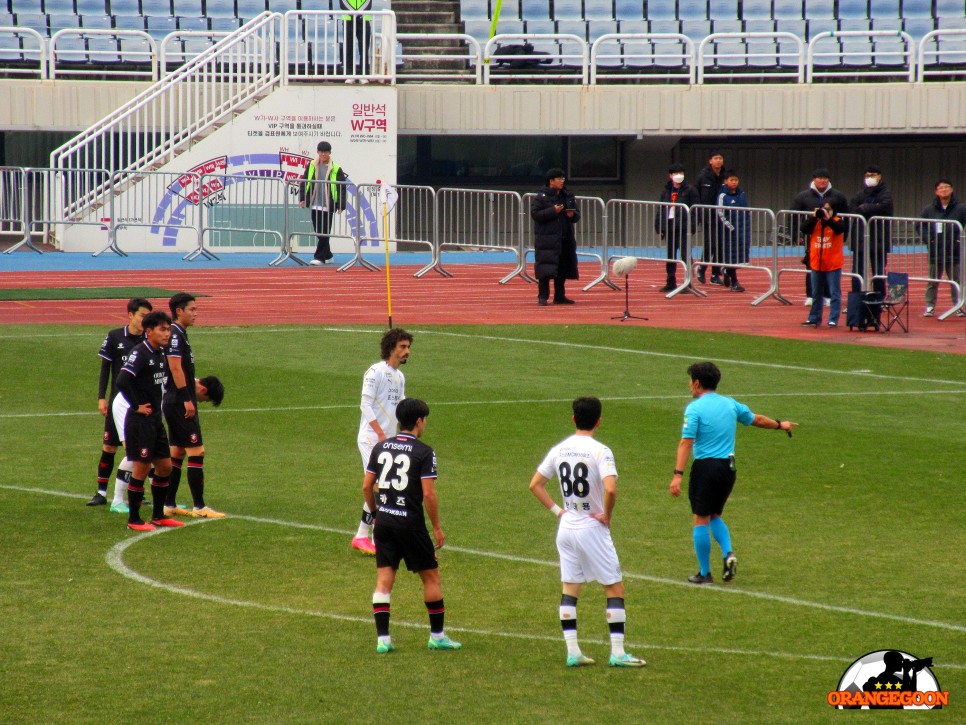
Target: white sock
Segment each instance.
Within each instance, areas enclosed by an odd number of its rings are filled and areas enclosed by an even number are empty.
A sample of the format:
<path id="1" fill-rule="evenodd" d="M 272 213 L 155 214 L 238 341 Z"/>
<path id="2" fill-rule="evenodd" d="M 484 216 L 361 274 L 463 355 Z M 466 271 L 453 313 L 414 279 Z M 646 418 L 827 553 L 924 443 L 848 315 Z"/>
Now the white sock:
<path id="1" fill-rule="evenodd" d="M 112 504 L 113 505 L 124 503 L 128 485 L 126 478 L 133 470 L 133 464 L 125 457 L 122 461 L 117 470 L 117 476 L 115 480 L 114 494 Z"/>
<path id="2" fill-rule="evenodd" d="M 611 654 L 617 657 L 621 657 L 625 654 L 624 645 L 624 640 L 625 636 L 623 631 L 610 631 Z M 626 610 L 622 608 L 608 608 L 606 611 L 606 617 L 609 625 L 626 622 Z"/>
<path id="3" fill-rule="evenodd" d="M 372 525 L 366 523 L 360 519 L 360 523 L 356 533 L 355 538 L 369 538 L 372 529 Z M 363 503 L 363 512 L 370 514 L 372 513 L 367 504 Z"/>

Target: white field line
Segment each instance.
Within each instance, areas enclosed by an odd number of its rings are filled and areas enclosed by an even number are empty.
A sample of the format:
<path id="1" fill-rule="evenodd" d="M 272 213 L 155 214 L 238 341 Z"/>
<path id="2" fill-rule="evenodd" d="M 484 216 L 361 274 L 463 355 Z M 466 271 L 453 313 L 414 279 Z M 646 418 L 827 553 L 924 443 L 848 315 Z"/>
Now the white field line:
<path id="1" fill-rule="evenodd" d="M 966 626 L 956 624 L 809 601 L 786 596 L 727 587 L 698 587 L 679 580 L 625 572 L 625 578 L 652 582 L 658 584 L 686 587 L 696 592 L 714 594 L 744 596 L 791 605 L 869 618 L 890 620 L 912 625 L 933 627 L 956 632 L 966 632 Z M 109 565 L 123 575 L 149 585 L 186 595 L 218 602 L 258 608 L 274 611 L 328 617 L 345 621 L 361 621 L 369 623 L 369 619 L 287 608 L 219 597 L 173 586 L 148 578 L 131 570 L 123 564 L 122 556 L 127 547 L 147 536 L 158 535 L 165 530 L 157 530 L 128 539 L 114 546 L 107 555 Z M 556 568 L 559 562 L 447 545 L 448 551 L 520 563 Z M 231 514 L 230 518 L 265 524 L 304 529 L 348 536 L 352 531 L 342 529 L 270 518 Z M 85 499 L 85 495 L 43 489 L 0 484 L 0 489 L 79 499 Z M 696 648 L 692 651 L 709 651 L 748 654 L 755 654 L 741 650 Z M 475 633 L 525 638 L 532 635 L 481 631 Z M 773 656 L 799 657 L 824 659 L 820 656 L 808 656 L 774 653 Z M 690 652 L 687 648 L 661 647 L 665 649 L 678 649 Z M 423 626 L 411 623 L 405 626 Z M 966 669 L 966 664 L 957 666 Z M 465 629 L 460 631 L 475 632 Z M 654 648 L 658 645 L 647 645 Z"/>

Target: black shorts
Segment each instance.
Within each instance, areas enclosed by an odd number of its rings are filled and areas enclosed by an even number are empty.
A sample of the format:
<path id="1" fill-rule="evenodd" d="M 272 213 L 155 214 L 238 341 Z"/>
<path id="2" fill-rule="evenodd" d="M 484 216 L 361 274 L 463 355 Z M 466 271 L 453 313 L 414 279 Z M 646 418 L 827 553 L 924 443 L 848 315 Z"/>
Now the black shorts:
<path id="1" fill-rule="evenodd" d="M 105 418 L 103 441 L 104 445 L 117 447 L 122 443 L 120 436 L 115 423 L 112 406 L 113 398 L 108 400 L 107 414 Z"/>
<path id="2" fill-rule="evenodd" d="M 373 537 L 376 548 L 376 568 L 390 567 L 397 571 L 401 560 L 405 560 L 408 571 L 417 572 L 439 568 L 435 548 L 428 532 L 424 529 L 414 529 L 382 525 L 377 521 L 374 528 Z"/>
<path id="3" fill-rule="evenodd" d="M 189 420 L 185 418 L 185 409 L 183 401 L 165 399 L 162 407 L 169 434 L 170 444 L 182 448 L 203 446 L 197 403 L 195 403 L 196 411 L 195 416 Z"/>
<path id="4" fill-rule="evenodd" d="M 689 481 L 688 493 L 693 514 L 701 516 L 721 515 L 734 486 L 736 478 L 736 473 L 731 467 L 730 459 L 708 459 L 696 459 L 692 465 Z"/>
<path id="5" fill-rule="evenodd" d="M 166 432 L 161 417 L 155 415 L 149 416 L 141 415 L 132 410 L 127 413 L 125 424 L 125 447 L 127 458 L 133 462 L 148 463 L 157 459 L 170 458 L 170 448 Z"/>

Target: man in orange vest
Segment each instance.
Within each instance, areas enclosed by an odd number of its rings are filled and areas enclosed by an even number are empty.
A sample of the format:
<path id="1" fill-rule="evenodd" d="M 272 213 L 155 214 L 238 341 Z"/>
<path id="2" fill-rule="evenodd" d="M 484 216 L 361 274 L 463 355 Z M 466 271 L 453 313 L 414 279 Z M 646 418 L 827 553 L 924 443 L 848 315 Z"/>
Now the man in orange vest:
<path id="1" fill-rule="evenodd" d="M 838 212 L 829 201 L 825 201 L 802 225 L 801 229 L 809 241 L 809 259 L 812 290 L 828 290 L 830 297 L 830 309 L 828 325 L 831 329 L 837 327 L 841 309 L 841 279 L 843 260 L 844 237 L 849 223 L 840 217 Z M 822 295 L 815 293 L 808 318 L 801 326 L 814 327 L 820 326 L 824 304 Z"/>

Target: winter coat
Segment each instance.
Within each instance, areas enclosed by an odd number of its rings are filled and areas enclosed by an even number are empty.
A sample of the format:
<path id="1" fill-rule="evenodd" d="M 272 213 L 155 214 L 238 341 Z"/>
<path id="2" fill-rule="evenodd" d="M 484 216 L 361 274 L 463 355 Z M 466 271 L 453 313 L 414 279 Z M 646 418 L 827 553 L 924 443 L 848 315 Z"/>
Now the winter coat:
<path id="1" fill-rule="evenodd" d="M 961 260 L 960 243 L 960 236 L 955 226 L 950 224 L 944 224 L 937 230 L 935 223 L 924 224 L 922 233 L 923 241 L 928 244 L 930 259 L 943 259 L 957 261 Z M 966 205 L 962 204 L 953 196 L 944 210 L 937 196 L 930 205 L 923 209 L 920 215 L 922 218 L 938 221 L 958 221 L 966 228 Z"/>
<path id="2" fill-rule="evenodd" d="M 565 279 L 578 279 L 577 256 L 577 246 L 574 225 L 581 219 L 575 196 L 565 188 L 557 192 L 546 186 L 531 199 L 530 215 L 534 222 L 535 276 L 539 279 L 550 279 L 558 277 Z M 558 204 L 563 204 L 564 208 L 558 213 L 554 207 Z M 566 210 L 574 210 L 574 216 L 568 218 Z"/>
<path id="3" fill-rule="evenodd" d="M 669 229 L 671 237 L 679 240 L 687 237 L 690 227 L 689 213 L 674 207 L 674 219 L 669 219 L 670 208 L 663 207 L 658 209 L 655 220 L 655 231 L 659 233 L 662 239 L 668 235 Z M 683 181 L 679 189 L 674 189 L 673 182 L 668 181 L 660 197 L 660 202 L 681 204 L 690 207 L 700 203 L 698 190 Z"/>
<path id="4" fill-rule="evenodd" d="M 744 190 L 739 187 L 733 193 L 722 185 L 717 198 L 717 206 L 721 208 L 716 211 L 717 236 L 723 255 L 719 261 L 728 264 L 747 263 L 750 248 L 751 220 L 750 215 L 746 210 L 749 206 Z"/>
<path id="5" fill-rule="evenodd" d="M 893 215 L 894 208 L 892 195 L 885 184 L 880 182 L 876 187 L 863 187 L 851 200 L 849 204 L 849 212 L 863 216 L 867 221 L 873 217 L 888 217 Z M 887 253 L 891 251 L 891 229 L 888 223 L 876 222 L 868 227 L 869 238 L 872 249 L 881 249 Z M 849 244 L 853 249 L 857 249 L 857 242 L 862 242 L 853 234 Z"/>
<path id="6" fill-rule="evenodd" d="M 843 267 L 844 241 L 845 233 L 849 226 L 848 221 L 837 215 L 828 220 L 822 219 L 812 216 L 802 224 L 802 232 L 809 237 L 809 269 L 822 272 L 838 270 Z"/>

